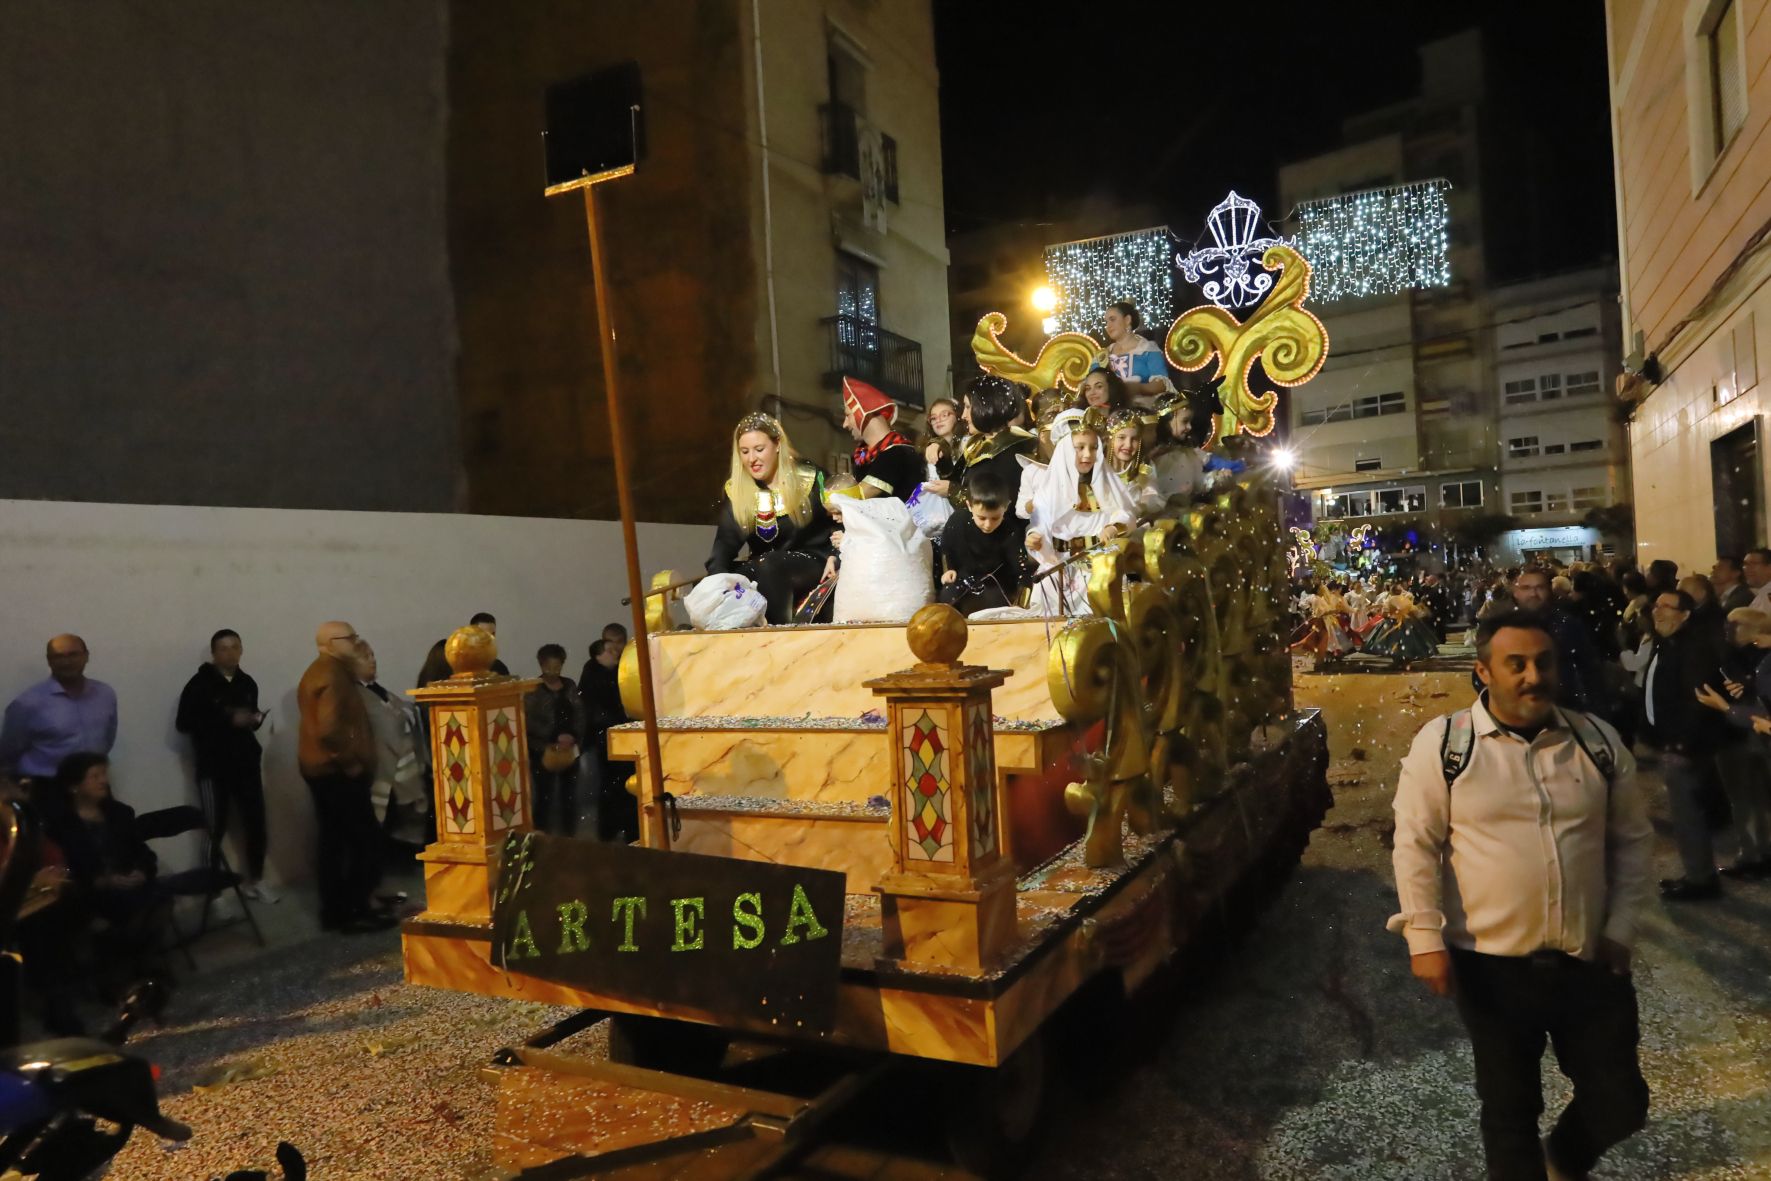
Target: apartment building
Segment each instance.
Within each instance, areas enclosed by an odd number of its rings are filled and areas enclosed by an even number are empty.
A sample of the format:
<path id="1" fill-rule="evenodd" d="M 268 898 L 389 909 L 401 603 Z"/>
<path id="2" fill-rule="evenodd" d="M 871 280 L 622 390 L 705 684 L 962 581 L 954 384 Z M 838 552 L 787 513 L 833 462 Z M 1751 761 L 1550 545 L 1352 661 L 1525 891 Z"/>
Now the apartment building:
<path id="1" fill-rule="evenodd" d="M 1611 393 L 1619 367 L 1616 274 L 1608 268 L 1596 268 L 1535 281 L 1496 287 L 1492 290 L 1494 378 L 1498 385 L 1499 497 L 1494 509 L 1518 519 L 1520 527 L 1501 535 L 1497 547 L 1507 562 L 1552 557 L 1564 560 L 1629 553 L 1633 540 L 1626 529 L 1592 511 L 1630 502 L 1627 437 Z"/>
<path id="2" fill-rule="evenodd" d="M 1765 415 L 1771 411 L 1771 392 L 1760 382 L 1759 358 L 1771 343 L 1771 190 L 1771 4 L 1764 0 L 1608 0 L 1606 5 L 1621 268 L 1625 376 L 1616 390 L 1628 414 L 1639 562 L 1668 558 L 1687 568 L 1704 569 L 1718 555 L 1767 544 Z"/>
<path id="3" fill-rule="evenodd" d="M 1306 493 L 1314 519 L 1393 525 L 1447 559 L 1480 544 L 1492 560 L 1514 562 L 1531 557 L 1588 558 L 1630 543 L 1608 514 L 1609 533 L 1586 526 L 1588 511 L 1629 502 L 1625 442 L 1605 397 L 1617 368 L 1616 277 L 1609 267 L 1587 268 L 1508 284 L 1496 270 L 1496 242 L 1513 232 L 1508 152 L 1491 117 L 1492 69 L 1478 32 L 1468 31 L 1421 47 L 1423 89 L 1414 99 L 1346 121 L 1343 147 L 1281 167 L 1280 188 L 1285 206 L 1426 180 L 1447 181 L 1449 284 L 1313 303 L 1330 334 L 1330 355 L 1320 375 L 1285 399 L 1297 490 Z M 1497 532 L 1500 517 L 1515 517 L 1517 527 Z"/>

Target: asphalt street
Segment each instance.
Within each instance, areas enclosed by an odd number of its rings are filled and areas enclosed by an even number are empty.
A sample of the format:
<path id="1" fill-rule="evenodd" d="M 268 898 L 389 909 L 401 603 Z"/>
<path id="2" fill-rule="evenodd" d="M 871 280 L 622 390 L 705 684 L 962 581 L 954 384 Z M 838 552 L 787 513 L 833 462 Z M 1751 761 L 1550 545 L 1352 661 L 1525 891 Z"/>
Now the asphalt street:
<path id="1" fill-rule="evenodd" d="M 1329 723 L 1336 804 L 1287 884 L 1233 946 L 1202 952 L 1185 977 L 1139 1008 L 1147 1053 L 1110 1071 L 1111 1083 L 1072 1089 L 1034 1177 L 1265 1179 L 1269 1181 L 1445 1181 L 1483 1177 L 1470 1053 L 1450 1002 L 1428 996 L 1409 975 L 1404 945 L 1383 926 L 1396 907 L 1390 864 L 1391 803 L 1398 760 L 1424 722 L 1470 700 L 1467 662 L 1440 660 L 1427 671 L 1396 673 L 1377 667 L 1321 676 L 1299 670 L 1297 700 L 1324 708 Z M 1637 956 L 1644 1070 L 1654 1095 L 1649 1127 L 1602 1162 L 1594 1177 L 1690 1181 L 1771 1177 L 1771 883 L 1732 887 L 1720 903 L 1655 906 Z M 1659 871 L 1676 875 L 1662 786 L 1651 767 L 1643 772 L 1660 832 Z M 1545 1056 L 1546 1127 L 1569 1093 L 1550 1056 Z"/>

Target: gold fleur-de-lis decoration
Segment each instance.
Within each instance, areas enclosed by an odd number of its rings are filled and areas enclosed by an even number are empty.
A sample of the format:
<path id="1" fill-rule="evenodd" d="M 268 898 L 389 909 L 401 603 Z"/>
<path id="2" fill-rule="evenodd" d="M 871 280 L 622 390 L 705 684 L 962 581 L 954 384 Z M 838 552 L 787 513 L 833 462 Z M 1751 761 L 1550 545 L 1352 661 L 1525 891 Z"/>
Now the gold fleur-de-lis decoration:
<path id="1" fill-rule="evenodd" d="M 1007 328 L 1007 319 L 1001 312 L 990 312 L 981 318 L 974 333 L 972 348 L 979 367 L 988 373 L 1027 384 L 1034 392 L 1054 388 L 1076 391 L 1101 347 L 1087 334 L 1070 332 L 1056 334 L 1046 340 L 1032 362 L 1020 357 L 1000 341 L 1000 334 Z"/>
<path id="2" fill-rule="evenodd" d="M 1320 320 L 1301 306 L 1309 291 L 1310 266 L 1291 246 L 1275 245 L 1264 251 L 1261 266 L 1283 272 L 1271 291 L 1245 323 L 1221 308 L 1202 304 L 1178 317 L 1167 335 L 1165 353 L 1170 363 L 1182 371 L 1197 371 L 1216 358 L 1223 380 L 1218 392 L 1224 408 L 1214 423 L 1213 440 L 1226 440 L 1242 432 L 1260 437 L 1272 431 L 1277 393 L 1270 391 L 1256 395 L 1247 384 L 1254 362 L 1259 359 L 1268 378 L 1280 386 L 1302 385 L 1319 371 L 1327 355 L 1328 335 Z"/>

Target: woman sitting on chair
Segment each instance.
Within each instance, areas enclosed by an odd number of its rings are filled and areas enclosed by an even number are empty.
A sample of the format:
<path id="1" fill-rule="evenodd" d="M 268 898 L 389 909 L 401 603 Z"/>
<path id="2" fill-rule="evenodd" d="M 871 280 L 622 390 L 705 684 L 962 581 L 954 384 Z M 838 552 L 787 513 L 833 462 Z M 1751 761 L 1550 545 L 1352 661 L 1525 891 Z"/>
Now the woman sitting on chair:
<path id="1" fill-rule="evenodd" d="M 752 579 L 768 602 L 767 621 L 773 625 L 792 622 L 796 603 L 836 571 L 831 535 L 835 525 L 825 507 L 825 474 L 814 465 L 800 460 L 779 422 L 768 414 L 752 413 L 741 419 L 734 430 L 731 470 L 719 511 L 716 538 L 705 568 L 709 574 L 736 573 Z"/>
<path id="2" fill-rule="evenodd" d="M 90 918 L 102 924 L 98 944 L 111 963 L 100 963 L 101 972 L 114 967 L 123 970 L 111 983 L 122 984 L 157 965 L 155 920 L 162 902 L 155 887 L 157 858 L 137 831 L 135 811 L 111 796 L 108 758 L 102 754 L 82 751 L 65 757 L 58 768 L 54 809 L 47 822 L 47 831 L 66 857 L 71 884 L 71 901 Z"/>

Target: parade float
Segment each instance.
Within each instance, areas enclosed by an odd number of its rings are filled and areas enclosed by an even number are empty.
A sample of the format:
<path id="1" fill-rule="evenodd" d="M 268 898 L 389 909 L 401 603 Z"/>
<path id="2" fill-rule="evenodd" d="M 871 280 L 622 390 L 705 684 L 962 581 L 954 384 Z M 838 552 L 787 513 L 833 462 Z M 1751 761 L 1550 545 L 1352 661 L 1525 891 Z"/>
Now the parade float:
<path id="1" fill-rule="evenodd" d="M 492 674 L 492 637 L 470 627 L 450 638 L 452 678 L 413 692 L 430 714 L 438 840 L 425 851 L 425 911 L 403 925 L 405 977 L 415 984 L 567 1007 L 574 1012 L 486 1068 L 498 1107 L 494 1158 L 515 1175 L 753 1176 L 782 1169 L 812 1144 L 823 1121 L 886 1071 L 919 1062 L 930 1068 L 878 1115 L 908 1148 L 945 1142 L 975 1172 L 1012 1173 L 1035 1130 L 1049 1061 L 1043 1042 L 1059 1015 L 1083 1002 L 1096 1029 L 1113 1029 L 1105 1011 L 1185 954 L 1189 942 L 1255 886 L 1287 873 L 1328 806 L 1326 732 L 1317 714 L 1292 708 L 1285 630 L 1286 547 L 1275 484 L 1260 464 L 1201 499 L 1075 559 L 1088 565 L 1088 614 L 971 623 L 947 606 L 927 606 L 905 624 L 811 625 L 710 632 L 671 629 L 672 574 L 639 584 L 609 308 L 598 310 L 638 637 L 622 657 L 621 690 L 634 723 L 609 731 L 609 757 L 634 762 L 641 839 L 629 847 L 538 834 L 531 828 L 523 694 L 535 683 Z M 1290 247 L 1276 242 L 1237 262 L 1278 280 L 1245 319 L 1210 305 L 1177 316 L 1163 343 L 1182 371 L 1217 363 L 1223 409 L 1212 436 L 1225 449 L 1272 429 L 1274 396 L 1250 388 L 1257 358 L 1272 381 L 1301 381 L 1321 365 L 1327 337 L 1303 305 L 1310 268 Z M 1060 332 L 1029 362 L 999 344 L 1003 317 L 980 323 L 975 348 L 982 368 L 1032 385 L 1074 387 L 1101 349 L 1088 335 Z M 584 197 L 599 299 L 605 292 L 595 184 L 620 168 L 559 188 Z M 606 1021 L 606 1048 L 577 1050 L 579 1033 Z M 760 1076 L 756 1064 L 785 1059 L 802 1066 Z"/>

